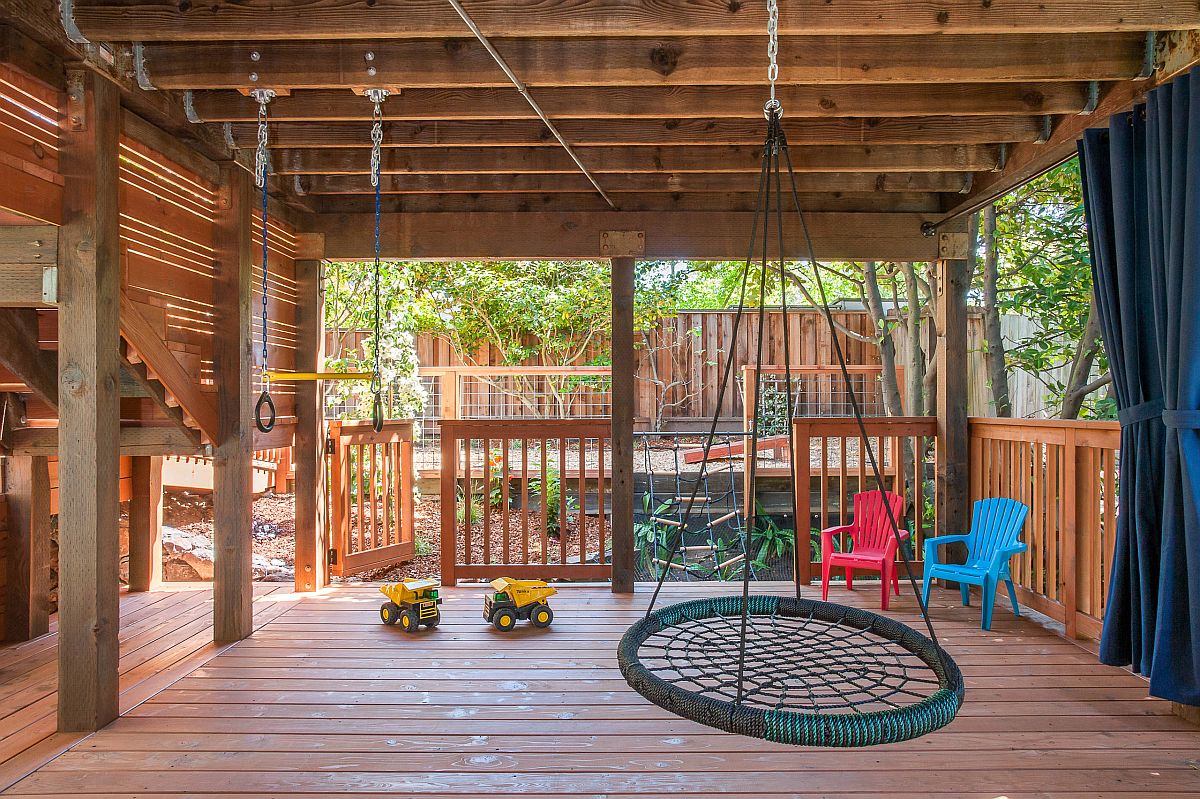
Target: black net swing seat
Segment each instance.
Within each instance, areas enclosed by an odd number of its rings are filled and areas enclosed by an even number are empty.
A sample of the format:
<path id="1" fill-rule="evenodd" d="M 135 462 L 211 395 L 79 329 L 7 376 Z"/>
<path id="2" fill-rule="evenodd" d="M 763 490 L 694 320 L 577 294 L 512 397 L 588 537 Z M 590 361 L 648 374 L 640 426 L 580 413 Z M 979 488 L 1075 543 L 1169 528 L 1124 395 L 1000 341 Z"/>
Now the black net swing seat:
<path id="1" fill-rule="evenodd" d="M 862 609 L 802 598 L 754 595 L 749 597 L 743 674 L 738 680 L 743 596 L 733 595 L 691 601 L 659 608 L 631 627 L 622 638 L 617 652 L 620 670 L 630 686 L 648 700 L 677 715 L 723 731 L 786 744 L 831 747 L 859 747 L 898 742 L 927 734 L 952 722 L 964 698 L 963 675 L 952 659 L 926 636 L 898 621 Z"/>
<path id="2" fill-rule="evenodd" d="M 949 654 L 941 648 L 902 540 L 901 521 L 888 502 L 881 503 L 920 609 L 928 637 L 900 621 L 862 609 L 799 597 L 790 597 L 750 595 L 750 569 L 743 569 L 741 593 L 654 607 L 681 544 L 702 481 L 698 481 L 677 528 L 647 614 L 625 633 L 616 652 L 623 677 L 637 693 L 668 711 L 719 730 L 785 744 L 830 747 L 859 747 L 893 743 L 928 734 L 952 722 L 964 701 L 965 687 L 962 673 Z M 761 382 L 764 360 L 765 309 L 769 281 L 781 298 L 787 420 L 795 419 L 789 336 L 784 205 L 794 209 L 814 284 L 859 433 L 860 457 L 867 460 L 878 491 L 888 488 L 871 443 L 822 280 L 822 271 L 804 218 L 778 103 L 773 99 L 766 105 L 767 134 L 763 149 L 757 209 L 730 339 L 735 341 L 747 307 L 748 290 L 757 292 L 758 336 L 755 379 Z M 756 384 L 745 451 L 751 453 L 743 476 L 748 497 L 755 497 L 762 388 Z M 739 525 L 741 555 L 749 560 L 753 535 L 764 521 L 756 503 L 747 499 L 744 525 Z M 720 419 L 718 411 L 712 419 L 701 461 L 702 476 L 707 471 Z M 798 485 L 797 458 L 808 457 L 794 446 L 794 426 L 787 424 L 793 486 Z M 720 408 L 730 383 L 734 359 L 727 355 L 715 404 Z M 796 530 L 808 530 L 810 520 L 799 517 L 794 503 L 791 514 Z M 808 555 L 808 535 L 795 539 L 794 551 Z M 777 7 L 768 4 L 773 22 Z M 772 53 L 777 45 L 772 27 Z"/>

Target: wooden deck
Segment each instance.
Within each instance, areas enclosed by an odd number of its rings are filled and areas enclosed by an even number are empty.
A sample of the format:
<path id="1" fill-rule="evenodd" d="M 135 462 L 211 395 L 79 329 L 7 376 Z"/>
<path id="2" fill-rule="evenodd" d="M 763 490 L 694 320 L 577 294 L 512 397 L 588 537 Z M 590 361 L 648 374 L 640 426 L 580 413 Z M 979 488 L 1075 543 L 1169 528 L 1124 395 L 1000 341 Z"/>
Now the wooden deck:
<path id="1" fill-rule="evenodd" d="M 978 630 L 979 609 L 954 607 L 949 593 L 934 598 L 935 623 L 968 678 L 968 699 L 958 719 L 939 733 L 894 746 L 856 750 L 794 749 L 717 732 L 672 716 L 627 689 L 615 666 L 614 644 L 649 596 L 613 597 L 606 587 L 565 587 L 555 601 L 558 619 L 545 633 L 522 626 L 510 634 L 495 633 L 480 617 L 479 587 L 446 588 L 443 627 L 411 637 L 378 623 L 376 590 L 361 584 L 302 599 L 260 596 L 260 627 L 251 639 L 185 662 L 173 672 L 133 683 L 133 673 L 159 664 L 152 658 L 125 672 L 123 717 L 54 758 L 9 788 L 10 795 L 252 797 L 361 795 L 374 797 L 657 796 L 847 796 L 1085 797 L 1200 796 L 1200 730 L 1173 715 L 1165 702 L 1147 699 L 1143 680 L 1096 663 L 1094 655 L 1034 623 L 997 611 L 994 631 Z M 52 711 L 52 678 L 21 669 L 16 647 L 0 651 L 6 700 L 5 745 L 17 747 L 14 706 L 28 699 L 40 705 L 27 724 Z M 123 626 L 160 629 L 176 608 L 190 608 L 195 632 L 180 635 L 200 640 L 207 594 L 194 592 L 126 597 Z M 849 593 L 836 589 L 831 599 L 873 604 L 875 588 Z M 704 585 L 672 588 L 670 600 L 701 595 Z M 893 610 L 911 620 L 915 603 L 906 591 Z M 124 658 L 136 660 L 136 639 L 122 633 Z"/>

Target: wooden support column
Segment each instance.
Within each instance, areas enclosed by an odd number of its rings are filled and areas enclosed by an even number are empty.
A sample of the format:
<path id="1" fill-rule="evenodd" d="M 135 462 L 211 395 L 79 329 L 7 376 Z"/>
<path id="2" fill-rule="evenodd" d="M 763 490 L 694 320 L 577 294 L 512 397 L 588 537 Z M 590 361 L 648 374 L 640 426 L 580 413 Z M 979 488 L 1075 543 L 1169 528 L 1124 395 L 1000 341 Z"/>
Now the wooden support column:
<path id="1" fill-rule="evenodd" d="M 24 641 L 48 633 L 49 601 L 50 486 L 47 457 L 8 457 L 7 486 L 8 539 L 6 553 L 7 583 L 5 589 L 5 641 Z"/>
<path id="2" fill-rule="evenodd" d="M 325 520 L 325 431 L 322 384 L 316 380 L 296 383 L 296 427 L 294 452 L 295 472 L 295 591 L 316 591 L 328 582 L 328 544 Z M 314 257 L 296 260 L 296 271 L 298 302 L 296 314 L 297 335 L 296 370 L 319 372 L 325 359 L 324 302 L 319 240 L 321 236 L 302 236 L 304 253 Z"/>
<path id="3" fill-rule="evenodd" d="M 635 255 L 645 250 L 643 233 L 608 232 L 601 235 L 601 253 L 611 257 L 612 335 L 612 478 L 611 482 L 612 502 L 611 532 L 612 548 L 612 591 L 616 593 L 632 593 L 634 589 L 635 547 L 633 525 L 634 501 L 633 478 L 634 454 L 633 450 L 634 406 L 636 392 L 634 338 L 634 289 Z"/>
<path id="4" fill-rule="evenodd" d="M 116 87 L 88 69 L 69 72 L 65 123 L 61 133 L 60 170 L 64 180 L 62 225 L 59 238 L 59 533 L 59 656 L 58 727 L 61 732 L 94 731 L 106 725 L 118 715 L 119 443 L 119 313 L 118 152 L 120 102 Z"/>
<path id="5" fill-rule="evenodd" d="M 162 582 L 162 557 L 163 487 L 162 480 L 163 460 L 162 456 L 138 456 L 132 458 L 132 493 L 129 516 L 129 576 L 128 585 L 130 591 L 147 591 L 157 587 Z"/>
<path id="6" fill-rule="evenodd" d="M 936 307 L 939 342 L 936 355 L 937 377 L 937 427 L 938 443 L 936 485 L 938 535 L 966 533 L 970 521 L 967 357 L 967 296 L 971 266 L 968 260 L 968 235 L 964 232 L 941 233 L 941 252 L 949 256 L 938 262 L 938 300 Z M 952 547 L 948 555 L 956 557 Z"/>
<path id="7" fill-rule="evenodd" d="M 234 163 L 221 164 L 219 201 L 215 222 L 214 336 L 213 347 L 214 372 L 217 389 L 217 438 L 214 442 L 214 639 L 218 642 L 238 641 L 252 632 L 252 454 L 253 434 L 251 290 L 252 268 L 252 184 L 250 174 Z"/>

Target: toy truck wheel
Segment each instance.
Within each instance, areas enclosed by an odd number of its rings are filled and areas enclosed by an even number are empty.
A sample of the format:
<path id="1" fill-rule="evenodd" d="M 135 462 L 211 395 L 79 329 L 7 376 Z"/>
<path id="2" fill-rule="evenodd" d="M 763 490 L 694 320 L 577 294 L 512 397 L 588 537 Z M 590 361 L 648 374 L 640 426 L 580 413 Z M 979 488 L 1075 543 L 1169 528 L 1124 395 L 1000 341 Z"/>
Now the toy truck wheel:
<path id="1" fill-rule="evenodd" d="M 552 623 L 554 614 L 552 610 L 548 605 L 539 603 L 532 608 L 529 617 L 533 625 L 538 628 L 546 628 Z"/>
<path id="2" fill-rule="evenodd" d="M 383 623 L 387 625 L 394 625 L 399 619 L 402 612 L 399 606 L 392 602 L 386 602 L 380 608 L 380 617 Z"/>
<path id="3" fill-rule="evenodd" d="M 516 623 L 517 619 L 515 611 L 506 608 L 494 612 L 492 618 L 492 623 L 496 629 L 502 632 L 506 632 L 512 630 Z"/>
<path id="4" fill-rule="evenodd" d="M 440 622 L 441 618 L 440 611 L 437 611 L 434 616 L 422 622 L 428 626 L 428 627 L 433 628 L 437 627 Z"/>
<path id="5" fill-rule="evenodd" d="M 400 626 L 405 632 L 414 633 L 419 629 L 419 618 L 417 612 L 413 609 L 406 609 L 402 611 L 400 618 Z"/>

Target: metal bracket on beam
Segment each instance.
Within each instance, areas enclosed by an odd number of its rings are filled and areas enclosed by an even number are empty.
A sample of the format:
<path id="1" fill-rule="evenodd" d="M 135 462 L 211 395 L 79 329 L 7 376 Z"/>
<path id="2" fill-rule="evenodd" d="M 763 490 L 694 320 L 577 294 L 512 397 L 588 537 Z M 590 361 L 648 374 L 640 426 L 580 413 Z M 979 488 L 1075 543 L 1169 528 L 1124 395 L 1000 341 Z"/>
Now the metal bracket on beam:
<path id="1" fill-rule="evenodd" d="M 1041 119 L 1041 131 L 1034 144 L 1046 144 L 1050 139 L 1053 132 L 1053 117 L 1050 115 L 1043 115 Z"/>
<path id="2" fill-rule="evenodd" d="M 1007 143 L 1001 143 L 999 146 L 999 151 L 997 164 L 993 172 L 1002 172 L 1006 166 L 1008 158 L 1008 147 Z"/>
<path id="3" fill-rule="evenodd" d="M 1156 63 L 1156 53 L 1157 35 L 1155 31 L 1148 31 L 1146 34 L 1142 68 L 1139 74 L 1134 77 L 1133 80 L 1145 80 L 1150 78 L 1154 75 Z"/>
<path id="4" fill-rule="evenodd" d="M 1087 99 L 1085 105 L 1077 114 L 1083 116 L 1093 114 L 1098 106 L 1100 93 L 1100 82 L 1096 80 L 1091 80 L 1088 85 Z"/>
<path id="5" fill-rule="evenodd" d="M 192 90 L 184 90 L 183 95 L 183 107 L 187 120 L 194 124 L 199 124 L 203 123 L 203 119 L 196 113 L 194 102 L 194 94 Z"/>
<path id="6" fill-rule="evenodd" d="M 133 59 L 136 81 L 139 87 L 144 90 L 153 91 L 158 90 L 151 81 L 146 65 L 144 44 L 141 42 L 134 42 L 132 46 L 133 48 Z"/>
<path id="7" fill-rule="evenodd" d="M 603 231 L 600 235 L 600 257 L 637 257 L 645 254 L 645 231 Z"/>
<path id="8" fill-rule="evenodd" d="M 974 172 L 967 172 L 962 187 L 959 191 L 960 194 L 969 194 L 973 188 L 974 176 Z"/>
<path id="9" fill-rule="evenodd" d="M 42 301 L 48 306 L 57 306 L 58 302 L 57 296 L 58 282 L 58 270 L 57 266 L 44 266 L 42 274 Z"/>
<path id="10" fill-rule="evenodd" d="M 939 258 L 946 260 L 959 260 L 966 259 L 969 255 L 969 237 L 967 233 L 960 232 L 942 233 L 939 238 Z"/>
<path id="11" fill-rule="evenodd" d="M 82 35 L 75 22 L 74 17 L 74 0 L 60 0 L 60 15 L 64 31 L 68 39 L 74 43 L 85 45 L 90 45 L 91 43 L 87 38 Z"/>

